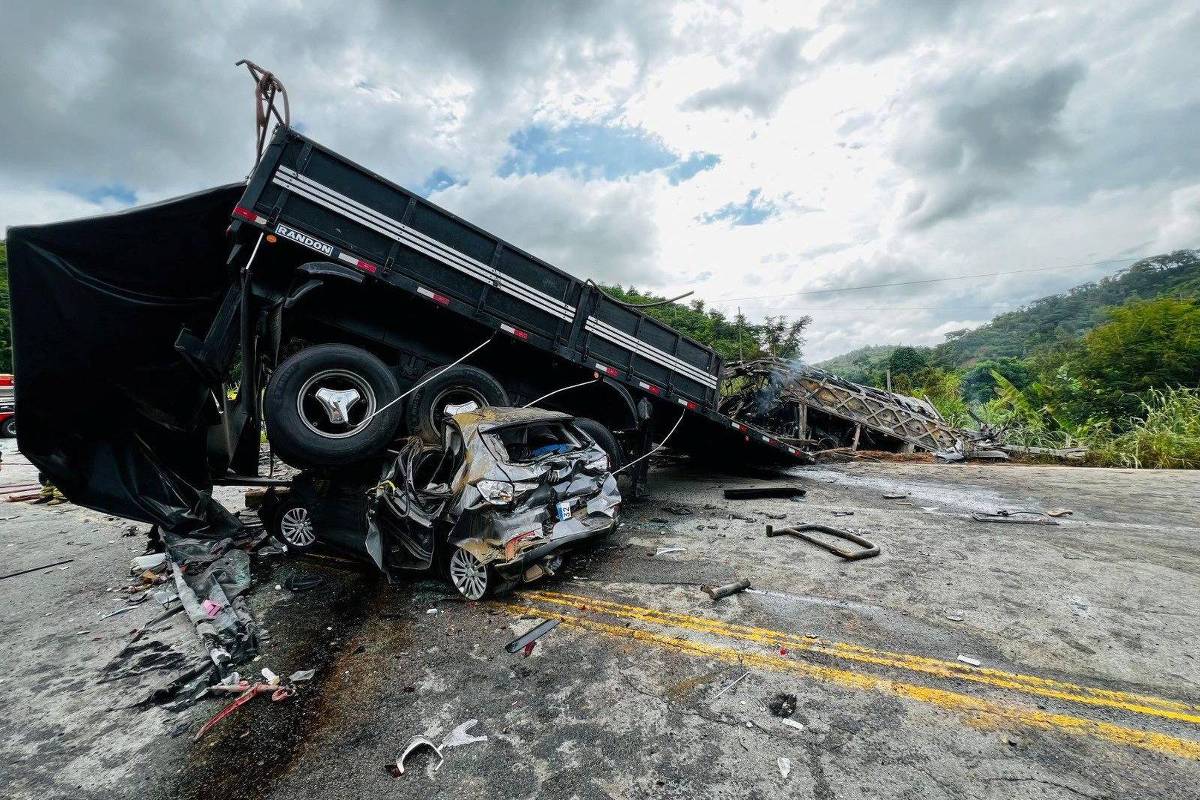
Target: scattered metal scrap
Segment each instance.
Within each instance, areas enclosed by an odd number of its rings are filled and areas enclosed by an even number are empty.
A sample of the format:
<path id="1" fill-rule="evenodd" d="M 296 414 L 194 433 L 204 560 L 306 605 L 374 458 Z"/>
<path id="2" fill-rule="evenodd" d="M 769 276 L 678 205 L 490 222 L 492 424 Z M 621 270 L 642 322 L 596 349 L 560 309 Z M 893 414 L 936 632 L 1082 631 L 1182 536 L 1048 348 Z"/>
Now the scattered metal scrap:
<path id="1" fill-rule="evenodd" d="M 251 685 L 247 682 L 243 681 L 235 685 L 229 686 L 217 684 L 209 688 L 212 692 L 240 692 L 239 696 L 226 706 L 203 725 L 194 736 L 193 741 L 197 741 L 220 722 L 232 714 L 239 708 L 257 696 L 270 693 L 273 702 L 279 702 L 294 696 L 295 690 L 290 687 L 269 683 L 261 682 Z"/>
<path id="2" fill-rule="evenodd" d="M 978 522 L 1010 523 L 1017 524 L 1031 524 L 1057 526 L 1059 522 L 1055 519 L 1049 518 L 1039 511 L 1027 511 L 1019 510 L 1011 511 L 1002 509 L 995 513 L 979 512 L 971 514 L 971 519 Z"/>
<path id="3" fill-rule="evenodd" d="M 701 591 L 708 595 L 715 602 L 725 597 L 742 592 L 750 588 L 751 584 L 748 579 L 741 579 L 733 583 L 715 587 L 710 585 L 705 585 L 701 586 Z"/>
<path id="4" fill-rule="evenodd" d="M 854 533 L 829 526 L 820 524 L 806 524 L 804 525 L 775 529 L 771 525 L 766 526 L 766 536 L 771 537 L 785 535 L 794 536 L 824 549 L 848 561 L 865 559 L 878 556 L 881 551 L 879 546 Z M 809 531 L 816 531 L 847 540 L 859 545 L 865 549 L 857 551 L 847 551 L 807 533 Z"/>
<path id="5" fill-rule="evenodd" d="M 532 645 L 540 638 L 554 629 L 560 624 L 560 620 L 556 619 L 553 619 L 543 622 L 510 642 L 506 646 L 506 652 L 513 654 L 521 650 L 526 649 L 532 650 Z"/>
<path id="6" fill-rule="evenodd" d="M 393 765 L 389 765 L 389 770 L 395 778 L 405 773 L 404 765 L 406 760 L 411 753 L 422 747 L 427 747 L 435 753 L 438 759 L 433 768 L 433 772 L 437 771 L 445 760 L 440 748 L 427 738 L 423 736 L 419 736 L 412 739 Z"/>
<path id="7" fill-rule="evenodd" d="M 1074 460 L 1084 459 L 1087 449 L 1075 447 L 1057 450 L 1004 444 L 1003 431 L 979 422 L 979 430 L 959 428 L 948 423 L 929 401 L 850 382 L 819 368 L 770 358 L 727 363 L 723 376 L 723 399 L 718 410 L 734 419 L 767 430 L 787 444 L 815 455 L 843 455 L 847 458 L 857 457 L 860 448 L 909 453 L 919 450 L 934 453 L 939 460 L 954 461 L 983 458 L 1006 459 L 1012 454 L 1045 455 Z"/>
<path id="8" fill-rule="evenodd" d="M 773 498 L 786 499 L 806 496 L 806 490 L 802 488 L 789 486 L 759 486 L 755 487 L 728 488 L 724 490 L 723 495 L 725 499 L 739 500 L 750 499 L 769 499 Z"/>
<path id="9" fill-rule="evenodd" d="M 71 563 L 75 560 L 72 558 L 18 571 L 17 571 L 0 576 L 0 581 L 53 567 Z"/>

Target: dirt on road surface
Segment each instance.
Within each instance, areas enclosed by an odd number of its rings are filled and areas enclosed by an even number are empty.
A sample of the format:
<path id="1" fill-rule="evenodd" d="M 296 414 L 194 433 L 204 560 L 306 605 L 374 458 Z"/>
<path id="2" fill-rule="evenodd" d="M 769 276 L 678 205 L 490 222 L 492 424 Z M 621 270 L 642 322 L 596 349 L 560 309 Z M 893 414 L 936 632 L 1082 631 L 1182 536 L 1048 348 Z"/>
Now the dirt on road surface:
<path id="1" fill-rule="evenodd" d="M 121 536 L 129 525 L 70 505 L 48 508 L 5 503 L 0 524 L 2 574 L 71 557 L 72 564 L 0 581 L 0 708 L 0 782 L 11 797 L 620 797 L 1011 798 L 1200 797 L 1200 556 L 1200 474 L 1041 467 L 856 463 L 750 478 L 664 467 L 653 474 L 655 500 L 626 507 L 619 532 L 568 559 L 558 576 L 484 604 L 461 602 L 447 584 L 431 579 L 390 585 L 349 564 L 316 558 L 256 562 L 252 603 L 270 638 L 259 660 L 242 671 L 317 669 L 317 678 L 286 703 L 255 700 L 197 743 L 191 736 L 226 701 L 208 698 L 183 709 L 143 701 L 199 653 L 191 628 L 178 617 L 155 627 L 139 660 L 110 676 L 103 670 L 134 629 L 156 614 L 149 606 L 101 620 L 123 600 L 107 590 L 124 584 L 129 558 L 144 550 L 144 538 Z M 766 538 L 765 525 L 822 523 L 859 532 L 883 548 L 879 557 L 849 563 L 793 537 Z M 437 742 L 470 718 L 481 741 L 444 749 L 441 766 L 430 751 L 414 753 L 400 778 L 387 769 L 415 735 Z M 804 500 L 724 500 L 722 488 L 765 484 L 802 486 Z M 1055 525 L 976 522 L 973 512 L 1072 509 Z M 526 652 L 506 653 L 505 644 L 548 618 L 562 623 Z M 748 578 L 752 589 L 715 602 L 698 587 Z M 291 574 L 320 575 L 325 583 L 303 594 L 284 589 Z M 7 448 L 3 484 L 16 474 Z"/>

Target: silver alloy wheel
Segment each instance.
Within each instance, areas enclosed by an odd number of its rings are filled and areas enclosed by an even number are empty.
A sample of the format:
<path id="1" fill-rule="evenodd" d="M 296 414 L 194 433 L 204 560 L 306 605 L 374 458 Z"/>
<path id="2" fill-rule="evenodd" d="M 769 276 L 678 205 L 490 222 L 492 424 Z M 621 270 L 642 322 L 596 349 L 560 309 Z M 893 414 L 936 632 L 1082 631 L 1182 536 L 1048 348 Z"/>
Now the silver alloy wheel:
<path id="1" fill-rule="evenodd" d="M 490 403 L 482 394 L 473 388 L 461 386 L 453 386 L 442 390 L 434 399 L 430 406 L 430 429 L 434 431 L 440 431 L 442 419 L 447 412 L 447 408 L 470 402 L 475 402 L 479 408 L 489 407 Z"/>
<path id="2" fill-rule="evenodd" d="M 299 548 L 311 546 L 315 542 L 316 538 L 312 523 L 312 518 L 308 509 L 302 506 L 295 506 L 288 509 L 281 515 L 279 525 L 280 533 L 288 544 Z"/>
<path id="3" fill-rule="evenodd" d="M 311 431 L 324 438 L 339 439 L 355 435 L 368 426 L 377 407 L 377 400 L 373 389 L 365 379 L 353 372 L 342 369 L 333 369 L 320 372 L 306 380 L 297 395 L 297 412 L 302 423 Z"/>
<path id="4" fill-rule="evenodd" d="M 488 592 L 488 570 L 486 565 L 478 560 L 474 555 L 462 547 L 457 547 L 451 557 L 449 564 L 449 572 L 452 583 L 461 594 L 469 600 L 481 600 Z"/>

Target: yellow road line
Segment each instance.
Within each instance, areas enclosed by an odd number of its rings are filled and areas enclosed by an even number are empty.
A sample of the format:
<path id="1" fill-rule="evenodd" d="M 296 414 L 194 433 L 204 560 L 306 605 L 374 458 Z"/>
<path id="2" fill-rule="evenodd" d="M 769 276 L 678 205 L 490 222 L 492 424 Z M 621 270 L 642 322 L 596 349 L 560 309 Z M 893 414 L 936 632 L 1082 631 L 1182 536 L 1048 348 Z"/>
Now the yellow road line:
<path id="1" fill-rule="evenodd" d="M 754 653 L 597 621 L 538 608 L 538 615 L 560 620 L 564 624 L 609 636 L 667 648 L 679 652 L 767 670 L 793 672 L 848 688 L 878 690 L 967 715 L 969 721 L 980 727 L 993 727 L 999 723 L 1010 723 L 1051 731 L 1090 736 L 1114 743 L 1193 760 L 1200 760 L 1200 743 L 1161 733 L 1144 731 L 1113 724 L 1061 714 L 1004 705 L 962 694 L 889 679 L 839 668 L 818 665 L 773 654 Z M 503 604 L 512 614 L 527 615 L 531 609 L 526 605 Z"/>
<path id="2" fill-rule="evenodd" d="M 698 633 L 713 634 L 769 646 L 820 653 L 835 658 L 922 673 L 942 678 L 963 680 L 1048 698 L 1114 709 L 1193 724 L 1200 724 L 1200 707 L 1162 697 L 1104 689 L 990 668 L 977 668 L 961 663 L 901 653 L 876 650 L 851 644 L 809 639 L 774 630 L 730 623 L 690 615 L 661 611 L 572 594 L 536 591 L 523 593 L 524 597 L 573 608 L 584 606 L 603 614 L 653 624 L 674 626 Z"/>

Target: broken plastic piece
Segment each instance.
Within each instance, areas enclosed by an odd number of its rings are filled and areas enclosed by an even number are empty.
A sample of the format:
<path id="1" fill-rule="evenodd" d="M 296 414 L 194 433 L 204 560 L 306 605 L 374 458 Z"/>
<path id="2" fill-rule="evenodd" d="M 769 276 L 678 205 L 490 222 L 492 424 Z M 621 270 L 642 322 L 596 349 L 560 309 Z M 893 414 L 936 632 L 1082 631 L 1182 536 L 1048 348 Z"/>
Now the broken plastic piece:
<path id="1" fill-rule="evenodd" d="M 201 604 L 201 609 L 209 618 L 213 618 L 217 617 L 221 610 L 221 606 L 211 600 L 205 599 Z"/>
<path id="2" fill-rule="evenodd" d="M 528 647 L 533 644 L 541 637 L 555 628 L 560 624 L 560 620 L 554 619 L 543 622 L 510 642 L 505 648 L 508 653 L 513 654 L 520 650 L 528 648 L 527 657 L 532 651 L 532 647 Z"/>
<path id="3" fill-rule="evenodd" d="M 973 666 L 977 667 L 981 665 L 981 661 L 978 659 L 971 656 L 963 655 L 959 654 L 957 658 L 958 661 Z"/>
<path id="4" fill-rule="evenodd" d="M 315 676 L 316 670 L 312 669 L 293 672 L 288 678 L 289 683 L 295 683 L 309 681 Z"/>
<path id="5" fill-rule="evenodd" d="M 777 765 L 781 775 L 784 780 L 788 779 L 791 769 L 791 760 L 785 757 L 777 757 Z"/>
<path id="6" fill-rule="evenodd" d="M 167 556 L 165 552 L 139 556 L 132 559 L 130 563 L 130 575 L 137 575 L 149 570 L 156 573 L 165 569 Z"/>
<path id="7" fill-rule="evenodd" d="M 680 547 L 660 547 L 652 556 L 657 557 L 672 553 L 681 552 L 686 552 L 686 548 Z"/>
<path id="8" fill-rule="evenodd" d="M 701 591 L 710 596 L 714 602 L 728 596 L 742 592 L 750 588 L 751 584 L 748 579 L 741 579 L 733 583 L 716 587 L 705 585 L 701 586 Z"/>
<path id="9" fill-rule="evenodd" d="M 777 498 L 786 499 L 806 496 L 806 490 L 798 487 L 784 486 L 762 486 L 756 487 L 729 488 L 723 491 L 724 498 L 737 500 L 748 499 L 760 499 Z"/>
<path id="10" fill-rule="evenodd" d="M 783 724 L 798 730 L 802 731 L 806 728 L 803 724 L 793 719 L 788 718 L 784 718 L 779 721 Z"/>
<path id="11" fill-rule="evenodd" d="M 478 720 L 473 718 L 462 723 L 449 733 L 441 743 L 442 749 L 454 747 L 485 741 L 489 738 L 486 735 L 480 736 L 471 735 L 468 731 L 478 723 Z"/>
<path id="12" fill-rule="evenodd" d="M 434 773 L 438 770 L 444 761 L 444 757 L 438 746 L 428 739 L 422 736 L 418 736 L 411 741 L 399 757 L 395 763 L 394 774 L 397 777 L 405 772 L 404 765 L 406 760 L 411 753 L 422 747 L 427 747 L 433 751 L 439 759 L 433 768 Z"/>
<path id="13" fill-rule="evenodd" d="M 267 683 L 274 686 L 280 684 L 280 679 L 278 675 L 265 666 L 260 672 Z"/>
<path id="14" fill-rule="evenodd" d="M 882 499 L 900 500 L 905 499 L 909 496 L 905 493 L 906 494 L 884 494 Z"/>

